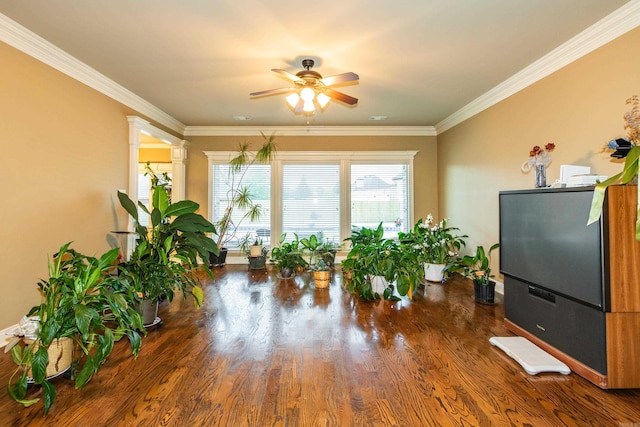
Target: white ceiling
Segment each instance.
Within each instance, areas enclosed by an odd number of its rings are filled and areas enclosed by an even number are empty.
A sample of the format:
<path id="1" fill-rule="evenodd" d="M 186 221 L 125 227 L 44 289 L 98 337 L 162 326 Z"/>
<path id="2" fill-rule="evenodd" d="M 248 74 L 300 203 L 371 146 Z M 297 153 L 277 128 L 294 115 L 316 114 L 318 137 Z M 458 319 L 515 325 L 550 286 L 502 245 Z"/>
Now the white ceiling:
<path id="1" fill-rule="evenodd" d="M 360 100 L 356 108 L 334 103 L 307 123 L 316 126 L 436 126 L 554 50 L 623 6 L 637 10 L 638 0 L 353 0 L 314 2 L 293 2 L 282 0 L 116 0 L 100 1 L 60 0 L 0 0 L 0 13 L 43 38 L 187 126 L 306 126 L 307 118 L 295 115 L 285 104 L 284 95 L 250 99 L 249 92 L 289 86 L 288 82 L 270 71 L 274 67 L 295 73 L 301 69 L 301 59 L 313 58 L 316 62 L 315 70 L 326 76 L 351 71 L 361 76 L 357 85 L 346 85 L 338 89 Z M 370 122 L 369 116 L 388 116 L 384 122 Z M 235 122 L 233 116 L 250 116 L 251 121 Z"/>

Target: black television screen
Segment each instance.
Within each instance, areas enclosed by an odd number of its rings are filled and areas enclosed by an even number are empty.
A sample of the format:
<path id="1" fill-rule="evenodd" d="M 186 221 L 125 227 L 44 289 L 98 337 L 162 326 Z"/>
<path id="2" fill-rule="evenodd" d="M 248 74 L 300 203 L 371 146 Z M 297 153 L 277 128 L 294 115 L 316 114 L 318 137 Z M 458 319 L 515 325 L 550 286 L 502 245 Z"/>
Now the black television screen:
<path id="1" fill-rule="evenodd" d="M 601 221 L 586 226 L 593 193 L 593 187 L 573 189 L 549 189 L 500 192 L 500 270 L 506 276 L 510 276 L 559 294 L 598 307 L 603 307 L 603 278 L 601 228 Z"/>

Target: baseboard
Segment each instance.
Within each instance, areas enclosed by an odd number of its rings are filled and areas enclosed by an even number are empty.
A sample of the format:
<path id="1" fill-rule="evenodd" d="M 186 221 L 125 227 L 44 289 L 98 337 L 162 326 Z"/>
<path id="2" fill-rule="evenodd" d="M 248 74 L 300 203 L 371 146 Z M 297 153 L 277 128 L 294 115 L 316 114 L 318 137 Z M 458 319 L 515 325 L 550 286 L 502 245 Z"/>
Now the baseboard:
<path id="1" fill-rule="evenodd" d="M 13 334 L 12 334 L 15 329 L 18 328 L 19 324 L 15 324 L 4 329 L 0 330 L 0 348 L 2 348 L 7 345 L 12 338 L 13 338 Z"/>

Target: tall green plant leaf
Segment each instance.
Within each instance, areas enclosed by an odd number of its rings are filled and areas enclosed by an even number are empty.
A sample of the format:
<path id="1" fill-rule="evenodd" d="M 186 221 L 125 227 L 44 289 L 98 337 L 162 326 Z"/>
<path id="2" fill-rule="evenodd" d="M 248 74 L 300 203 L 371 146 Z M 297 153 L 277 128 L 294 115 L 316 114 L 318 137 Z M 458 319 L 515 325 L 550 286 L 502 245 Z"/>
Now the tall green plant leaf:
<path id="1" fill-rule="evenodd" d="M 157 227 L 161 222 L 163 218 L 162 214 L 159 209 L 155 208 L 154 208 L 151 213 L 151 219 L 152 225 L 153 227 Z"/>
<path id="2" fill-rule="evenodd" d="M 25 370 L 21 375 L 13 387 L 10 380 L 8 387 L 8 393 L 11 398 L 20 403 L 26 407 L 30 406 L 40 400 L 38 398 L 34 399 L 25 399 L 27 388 L 28 388 L 27 373 Z"/>
<path id="3" fill-rule="evenodd" d="M 36 383 L 40 383 L 43 382 L 46 376 L 46 368 L 48 364 L 48 352 L 47 347 L 41 345 L 34 354 L 32 362 L 32 372 L 33 378 Z"/>
<path id="4" fill-rule="evenodd" d="M 181 215 L 172 221 L 169 227 L 172 230 L 189 231 L 204 233 L 215 233 L 216 230 L 214 225 L 205 219 L 202 215 L 193 213 L 186 213 L 188 214 Z"/>
<path id="5" fill-rule="evenodd" d="M 152 201 L 152 205 L 154 209 L 158 209 L 161 213 L 161 217 L 165 218 L 165 213 L 169 205 L 169 198 L 167 192 L 165 188 L 161 186 L 158 186 L 153 189 Z"/>
<path id="6" fill-rule="evenodd" d="M 55 388 L 50 382 L 46 380 L 42 382 L 43 394 L 44 414 L 47 415 L 51 407 L 57 396 L 57 393 Z"/>
<path id="7" fill-rule="evenodd" d="M 195 202 L 188 200 L 183 200 L 170 204 L 166 210 L 165 215 L 167 217 L 179 216 L 184 214 L 191 213 L 195 213 L 199 208 L 199 204 Z"/>
<path id="8" fill-rule="evenodd" d="M 118 191 L 117 193 L 121 206 L 132 216 L 137 223 L 138 220 L 138 212 L 135 203 L 131 200 L 127 194 Z"/>
<path id="9" fill-rule="evenodd" d="M 85 305 L 79 304 L 74 306 L 75 322 L 81 334 L 83 339 L 87 339 L 89 335 L 91 322 L 94 317 L 96 318 L 100 316 L 97 311 Z"/>
<path id="10" fill-rule="evenodd" d="M 204 298 L 204 293 L 203 289 L 198 286 L 193 286 L 191 292 L 193 296 L 195 305 L 196 308 L 200 308 L 203 302 Z"/>

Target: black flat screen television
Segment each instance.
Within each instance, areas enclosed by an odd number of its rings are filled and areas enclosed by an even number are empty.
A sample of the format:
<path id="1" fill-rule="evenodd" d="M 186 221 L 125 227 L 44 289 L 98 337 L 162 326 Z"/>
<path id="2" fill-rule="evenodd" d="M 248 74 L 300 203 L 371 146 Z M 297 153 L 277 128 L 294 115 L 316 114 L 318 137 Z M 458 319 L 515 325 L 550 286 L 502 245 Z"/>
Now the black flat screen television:
<path id="1" fill-rule="evenodd" d="M 603 251 L 601 227 L 601 220 L 587 227 L 587 223 L 593 192 L 593 187 L 585 188 L 508 191 L 501 192 L 499 196 L 500 222 L 500 269 L 503 274 L 523 281 L 580 302 L 603 308 Z"/>

